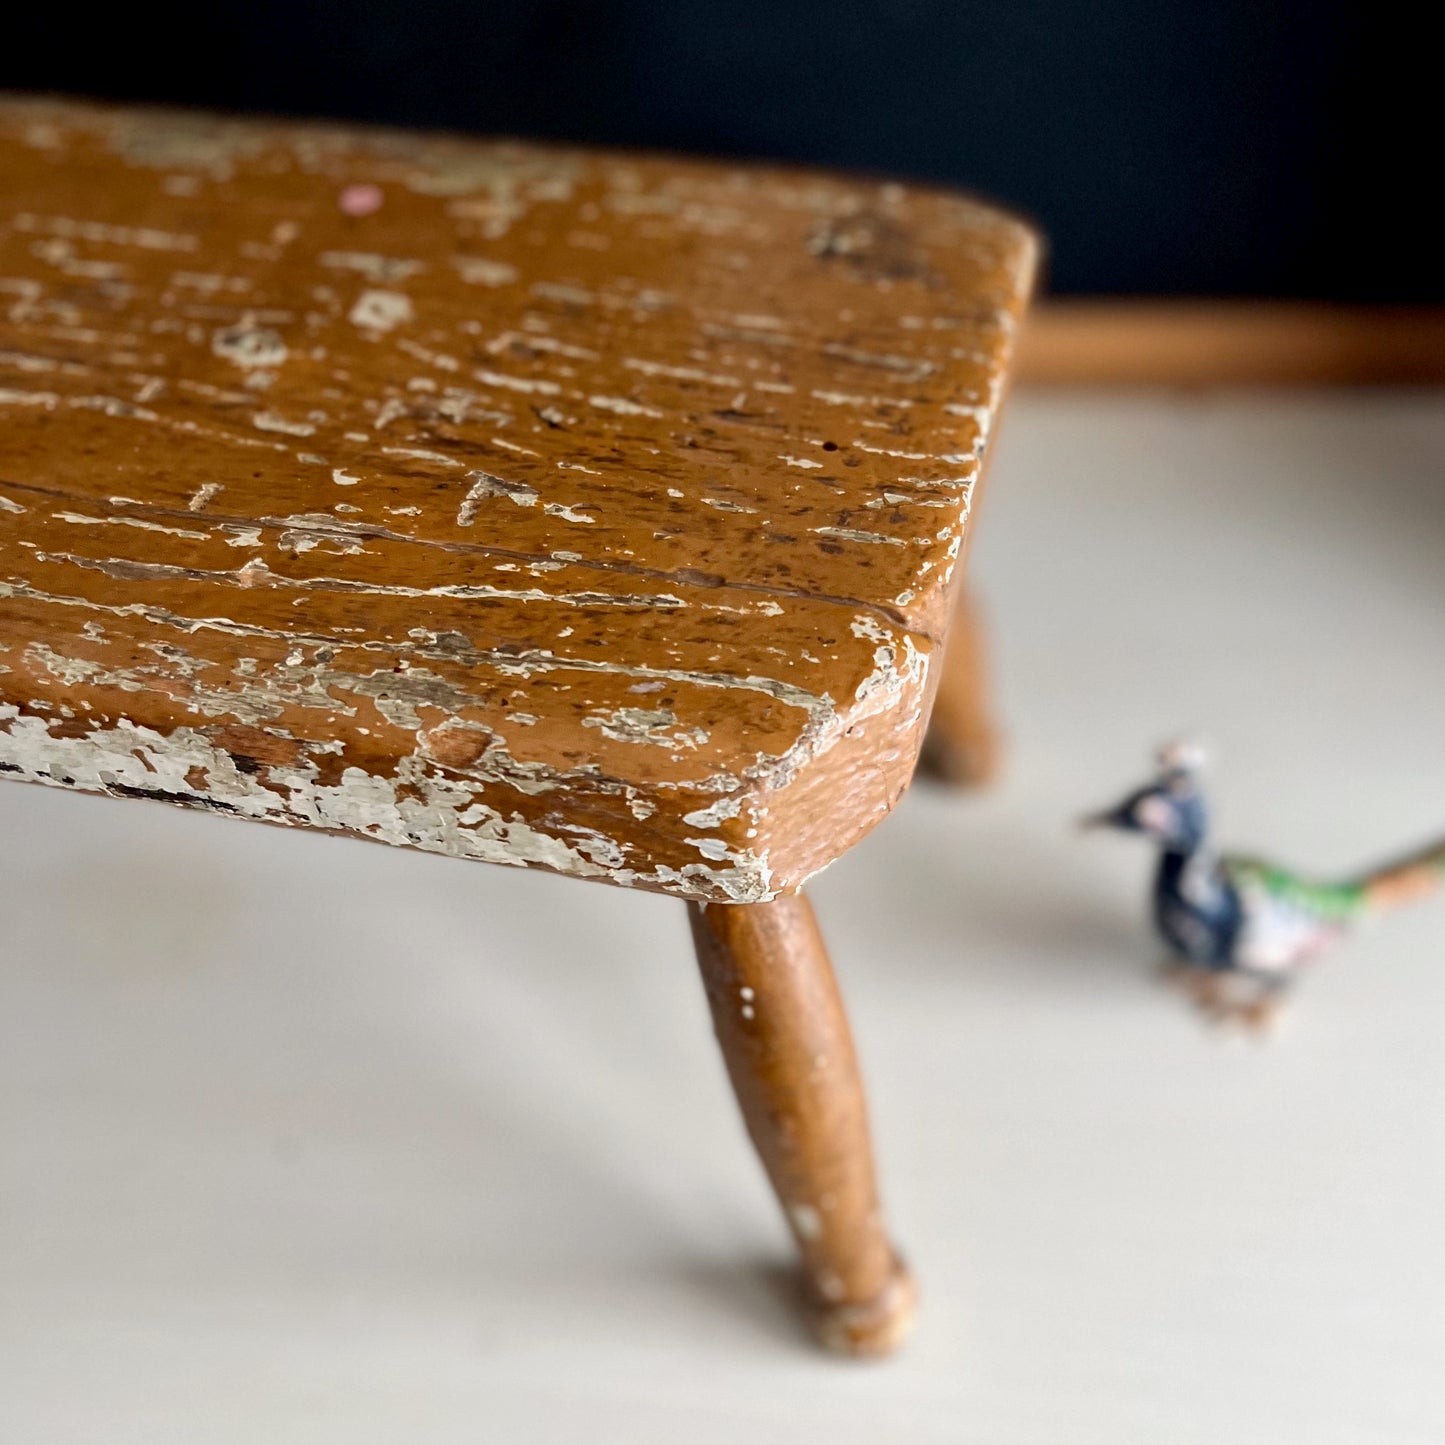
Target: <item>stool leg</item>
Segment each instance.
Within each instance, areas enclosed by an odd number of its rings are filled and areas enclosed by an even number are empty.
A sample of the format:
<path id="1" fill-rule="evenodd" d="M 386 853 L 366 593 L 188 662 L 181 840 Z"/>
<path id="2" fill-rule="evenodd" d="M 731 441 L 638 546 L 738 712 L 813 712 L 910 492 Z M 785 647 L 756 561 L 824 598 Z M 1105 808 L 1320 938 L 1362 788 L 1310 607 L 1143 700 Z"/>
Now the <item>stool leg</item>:
<path id="1" fill-rule="evenodd" d="M 851 1355 L 881 1355 L 893 1350 L 908 1330 L 915 1300 L 912 1280 L 884 1232 L 878 1202 L 863 1090 L 842 1000 L 809 902 L 800 895 L 757 904 L 690 905 L 692 932 L 715 1028 L 746 1126 L 781 1203 L 803 1259 L 823 1343 Z"/>
<path id="2" fill-rule="evenodd" d="M 1000 758 L 1000 744 L 990 704 L 986 631 L 977 603 L 965 592 L 957 602 L 947 639 L 940 678 L 922 754 L 922 768 L 940 780 L 958 786 L 982 786 L 997 774 Z"/>

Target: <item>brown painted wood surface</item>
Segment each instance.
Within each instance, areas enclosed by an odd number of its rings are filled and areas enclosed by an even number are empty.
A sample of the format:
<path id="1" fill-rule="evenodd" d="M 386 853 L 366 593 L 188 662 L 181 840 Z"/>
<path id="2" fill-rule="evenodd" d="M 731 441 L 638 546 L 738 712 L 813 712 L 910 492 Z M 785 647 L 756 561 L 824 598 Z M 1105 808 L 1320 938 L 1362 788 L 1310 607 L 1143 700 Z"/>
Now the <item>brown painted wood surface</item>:
<path id="1" fill-rule="evenodd" d="M 1048 385 L 1439 385 L 1445 382 L 1445 307 L 1374 307 L 1274 301 L 1156 301 L 1119 299 L 1054 301 L 1033 309 L 1022 334 L 1016 373 L 1022 383 Z"/>
<path id="2" fill-rule="evenodd" d="M 397 133 L 14 100 L 0 102 L 0 769 L 20 779 L 194 806 L 718 901 L 751 901 L 789 892 L 868 830 L 895 803 L 913 768 L 973 491 L 1035 261 L 1032 235 L 1012 218 L 956 195 L 832 175 Z"/>
<path id="3" fill-rule="evenodd" d="M 718 1039 L 749 1133 L 770 1178 L 803 1258 L 822 1340 L 839 1352 L 862 1355 L 885 1354 L 900 1342 L 912 1320 L 915 1287 L 884 1231 L 876 1185 L 864 1095 L 848 1024 L 829 960 L 809 901 L 802 894 L 745 907 L 694 905 L 689 910 L 697 953 Z"/>

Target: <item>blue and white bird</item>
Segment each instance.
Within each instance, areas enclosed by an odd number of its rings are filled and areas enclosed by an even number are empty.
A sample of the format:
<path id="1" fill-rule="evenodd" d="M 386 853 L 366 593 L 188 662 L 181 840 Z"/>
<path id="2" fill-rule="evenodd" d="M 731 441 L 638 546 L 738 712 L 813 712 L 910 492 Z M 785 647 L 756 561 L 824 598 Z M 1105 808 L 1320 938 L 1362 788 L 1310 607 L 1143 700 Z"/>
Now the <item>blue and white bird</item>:
<path id="1" fill-rule="evenodd" d="M 1203 758 L 1197 749 L 1176 743 L 1160 751 L 1158 777 L 1108 809 L 1086 819 L 1084 825 L 1140 833 L 1156 841 L 1160 855 L 1153 888 L 1153 919 L 1177 966 L 1177 976 L 1205 1013 L 1261 1027 L 1272 1022 L 1285 990 L 1307 964 L 1361 919 L 1445 886 L 1445 841 L 1393 863 L 1339 881 L 1319 881 L 1268 861 L 1215 852 L 1209 845 L 1209 813 L 1199 778 Z"/>

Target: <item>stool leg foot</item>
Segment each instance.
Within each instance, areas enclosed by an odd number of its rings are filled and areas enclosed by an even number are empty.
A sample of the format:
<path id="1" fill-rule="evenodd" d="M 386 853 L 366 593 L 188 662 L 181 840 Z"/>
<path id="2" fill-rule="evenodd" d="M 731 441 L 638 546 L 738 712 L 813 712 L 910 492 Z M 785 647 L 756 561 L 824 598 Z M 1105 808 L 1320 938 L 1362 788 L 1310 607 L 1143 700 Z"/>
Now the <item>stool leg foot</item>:
<path id="1" fill-rule="evenodd" d="M 809 902 L 800 895 L 757 904 L 690 905 L 690 921 L 714 1025 L 746 1126 L 780 1201 L 802 1257 L 820 1339 L 832 1349 L 854 1356 L 886 1355 L 902 1341 L 912 1319 L 915 1295 L 912 1279 L 884 1232 L 876 1187 L 863 1090 L 841 997 Z"/>
<path id="2" fill-rule="evenodd" d="M 986 630 L 976 603 L 965 593 L 956 605 L 946 645 L 939 683 L 921 757 L 921 768 L 939 780 L 957 786 L 983 786 L 997 775 L 1001 758 L 1001 745 L 993 717 L 988 680 L 988 656 Z"/>

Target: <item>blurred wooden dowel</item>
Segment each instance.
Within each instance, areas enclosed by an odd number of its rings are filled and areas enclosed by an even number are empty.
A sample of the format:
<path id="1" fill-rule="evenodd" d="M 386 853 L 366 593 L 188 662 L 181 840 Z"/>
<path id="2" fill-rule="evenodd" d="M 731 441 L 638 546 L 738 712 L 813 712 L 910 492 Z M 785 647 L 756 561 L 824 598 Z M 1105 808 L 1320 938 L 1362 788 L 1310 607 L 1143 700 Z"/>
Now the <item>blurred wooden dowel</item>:
<path id="1" fill-rule="evenodd" d="M 1021 342 L 1017 376 L 1023 384 L 1242 385 L 1445 384 L 1445 307 L 1372 307 L 1284 302 L 1139 301 L 1103 299 L 1056 301 L 1039 306 L 1028 319 Z"/>

